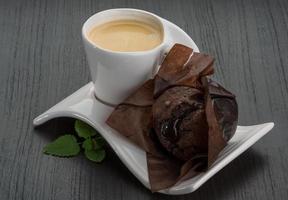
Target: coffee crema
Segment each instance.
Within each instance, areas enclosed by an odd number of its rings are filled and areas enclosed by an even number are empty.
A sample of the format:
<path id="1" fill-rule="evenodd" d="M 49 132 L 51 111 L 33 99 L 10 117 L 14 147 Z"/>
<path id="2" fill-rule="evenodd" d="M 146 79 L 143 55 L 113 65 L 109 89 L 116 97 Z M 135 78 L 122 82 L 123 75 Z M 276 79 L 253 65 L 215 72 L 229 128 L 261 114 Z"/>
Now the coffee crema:
<path id="1" fill-rule="evenodd" d="M 156 47 L 162 43 L 163 37 L 163 32 L 161 28 L 141 21 L 131 20 L 116 20 L 118 21 L 113 21 L 105 23 L 95 27 L 88 33 L 88 37 L 91 42 L 98 46 L 102 48 L 107 49 L 114 51 L 126 52 L 143 51 L 150 50 Z"/>

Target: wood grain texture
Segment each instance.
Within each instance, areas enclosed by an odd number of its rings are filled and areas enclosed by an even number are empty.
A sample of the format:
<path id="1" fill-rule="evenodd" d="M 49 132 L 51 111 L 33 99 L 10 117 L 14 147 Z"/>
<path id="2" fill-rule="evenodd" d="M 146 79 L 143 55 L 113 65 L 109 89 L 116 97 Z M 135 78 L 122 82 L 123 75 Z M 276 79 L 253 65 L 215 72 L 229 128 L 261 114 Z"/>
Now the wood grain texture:
<path id="1" fill-rule="evenodd" d="M 288 45 L 288 0 L 218 0 L 180 1 L 170 0 L 103 0 L 0 0 L 0 153 L 0 200 L 67 200 L 85 199 L 109 200 L 186 199 L 273 200 L 288 199 Z M 202 51 L 210 53 L 216 57 L 217 73 L 214 77 L 237 95 L 240 109 L 240 125 L 247 125 L 273 121 L 277 124 L 271 132 L 249 150 L 226 167 L 194 193 L 188 195 L 173 197 L 157 194 L 153 194 L 142 186 L 123 165 L 111 150 L 105 162 L 100 165 L 90 162 L 82 156 L 70 159 L 61 159 L 43 155 L 42 150 L 44 145 L 59 135 L 70 131 L 74 120 L 68 119 L 53 120 L 35 130 L 32 125 L 32 119 L 89 81 L 89 73 L 82 45 L 80 32 L 82 24 L 90 15 L 101 10 L 116 7 L 132 7 L 151 11 L 179 25 L 192 37 Z"/>

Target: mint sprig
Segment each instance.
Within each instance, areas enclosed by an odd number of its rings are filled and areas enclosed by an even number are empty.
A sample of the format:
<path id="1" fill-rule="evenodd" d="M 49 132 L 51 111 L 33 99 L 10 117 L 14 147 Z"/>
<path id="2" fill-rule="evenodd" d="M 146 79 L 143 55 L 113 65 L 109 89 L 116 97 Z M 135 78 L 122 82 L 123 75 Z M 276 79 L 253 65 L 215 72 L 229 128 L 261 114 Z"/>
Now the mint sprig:
<path id="1" fill-rule="evenodd" d="M 43 152 L 47 154 L 62 157 L 74 156 L 76 155 L 80 152 L 80 148 L 74 135 L 63 135 L 58 138 L 53 142 L 49 144 L 44 147 Z"/>
<path id="2" fill-rule="evenodd" d="M 95 162 L 99 162 L 103 161 L 104 157 L 105 159 L 106 154 L 105 150 L 101 149 L 99 150 L 85 150 L 85 152 L 84 152 L 87 159 L 88 159 Z"/>
<path id="3" fill-rule="evenodd" d="M 75 123 L 74 127 L 76 132 L 77 132 L 78 136 L 86 139 L 92 136 L 98 135 L 97 134 L 97 133 L 95 129 L 89 125 L 83 122 L 84 121 L 76 120 Z"/>
<path id="4" fill-rule="evenodd" d="M 84 152 L 85 157 L 90 160 L 98 163 L 103 161 L 106 155 L 105 149 L 104 148 L 106 143 L 103 137 L 99 135 L 94 128 L 87 124 L 79 120 L 76 120 L 74 126 L 76 132 L 79 137 L 78 141 L 74 135 L 70 134 L 65 135 L 61 136 L 51 143 L 46 145 L 43 150 L 44 153 L 49 155 L 61 157 L 70 157 L 78 155 L 82 148 Z"/>
<path id="5" fill-rule="evenodd" d="M 85 140 L 82 144 L 82 148 L 85 150 L 93 150 L 94 146 L 93 147 L 93 142 L 91 138 L 89 138 Z"/>

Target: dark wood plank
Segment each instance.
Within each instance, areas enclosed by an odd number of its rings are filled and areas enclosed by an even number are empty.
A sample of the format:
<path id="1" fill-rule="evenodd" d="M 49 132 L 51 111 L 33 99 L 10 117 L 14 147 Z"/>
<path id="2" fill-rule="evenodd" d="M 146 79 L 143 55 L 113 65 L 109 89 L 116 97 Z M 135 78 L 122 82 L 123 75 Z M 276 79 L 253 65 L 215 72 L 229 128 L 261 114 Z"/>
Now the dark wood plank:
<path id="1" fill-rule="evenodd" d="M 198 1 L 152 0 L 108 0 L 104 1 L 88 0 L 10 0 L 12 1 L 0 0 L 0 114 L 1 118 L 0 123 L 0 200 L 21 199 L 29 200 L 48 199 L 112 199 L 142 199 L 230 199 L 234 200 L 261 199 L 288 199 L 288 133 L 288 11 L 288 2 L 284 0 L 249 0 L 237 1 L 221 0 L 217 1 L 209 0 Z M 192 37 L 202 51 L 208 52 L 216 57 L 217 71 L 215 78 L 237 94 L 240 110 L 240 124 L 245 125 L 274 121 L 276 125 L 272 132 L 266 136 L 249 150 L 234 161 L 194 193 L 188 195 L 173 197 L 157 194 L 153 194 L 142 186 L 124 166 L 113 152 L 109 151 L 107 160 L 101 165 L 93 164 L 82 157 L 63 159 L 46 156 L 41 152 L 44 145 L 60 134 L 71 131 L 73 120 L 69 119 L 53 120 L 35 130 L 32 125 L 32 119 L 89 81 L 89 73 L 82 45 L 80 32 L 82 24 L 90 15 L 101 10 L 116 7 L 132 7 L 151 11 L 179 25 Z"/>

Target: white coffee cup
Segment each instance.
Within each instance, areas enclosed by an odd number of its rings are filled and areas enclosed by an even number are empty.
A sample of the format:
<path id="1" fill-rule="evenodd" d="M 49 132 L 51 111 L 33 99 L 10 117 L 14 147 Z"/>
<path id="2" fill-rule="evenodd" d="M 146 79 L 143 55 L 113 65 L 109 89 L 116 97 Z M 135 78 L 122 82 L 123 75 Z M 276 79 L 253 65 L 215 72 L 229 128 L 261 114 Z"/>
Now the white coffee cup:
<path id="1" fill-rule="evenodd" d="M 82 28 L 82 35 L 88 62 L 90 69 L 92 80 L 95 85 L 95 94 L 98 99 L 109 104 L 116 105 L 123 101 L 125 98 L 139 87 L 147 80 L 153 76 L 163 58 L 163 54 L 172 46 L 168 30 L 162 22 L 161 18 L 154 14 L 142 10 L 121 8 L 122 9 L 112 9 L 103 11 L 95 14 L 88 19 L 84 24 Z M 98 25 L 115 20 L 128 20 L 133 19 L 139 21 L 156 24 L 163 31 L 163 40 L 161 44 L 151 50 L 131 52 L 120 52 L 103 49 L 91 42 L 87 36 L 91 29 Z"/>

